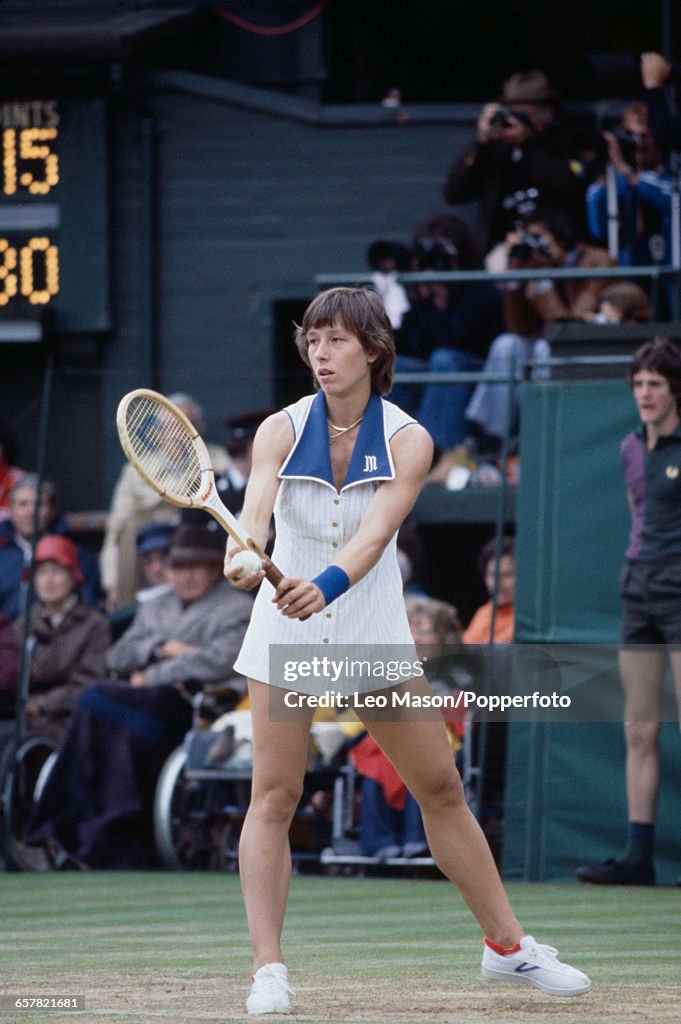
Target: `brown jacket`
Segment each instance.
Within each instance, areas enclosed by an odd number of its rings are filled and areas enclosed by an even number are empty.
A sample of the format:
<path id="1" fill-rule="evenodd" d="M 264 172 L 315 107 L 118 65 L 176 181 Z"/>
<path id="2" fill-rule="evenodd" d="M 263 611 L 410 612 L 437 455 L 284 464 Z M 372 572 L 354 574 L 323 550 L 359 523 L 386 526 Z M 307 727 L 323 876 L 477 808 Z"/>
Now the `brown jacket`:
<path id="1" fill-rule="evenodd" d="M 105 656 L 111 642 L 109 623 L 101 613 L 79 599 L 55 628 L 39 603 L 34 604 L 30 613 L 30 633 L 35 639 L 31 660 L 29 704 L 38 706 L 38 712 L 29 716 L 28 724 L 31 731 L 43 733 L 60 742 L 65 732 L 69 717 L 81 692 L 95 681 L 108 678 Z M 15 623 L 18 636 L 22 636 L 23 622 L 22 618 Z"/>
<path id="2" fill-rule="evenodd" d="M 551 282 L 549 267 L 545 278 L 540 281 L 523 282 L 516 289 L 504 290 L 504 312 L 507 330 L 525 337 L 540 337 L 545 325 L 562 319 L 586 320 L 596 311 L 601 293 L 610 283 L 607 278 L 581 278 Z M 569 265 L 575 268 L 596 269 L 617 266 L 616 262 L 604 248 L 580 243 L 576 247 L 576 257 Z"/>

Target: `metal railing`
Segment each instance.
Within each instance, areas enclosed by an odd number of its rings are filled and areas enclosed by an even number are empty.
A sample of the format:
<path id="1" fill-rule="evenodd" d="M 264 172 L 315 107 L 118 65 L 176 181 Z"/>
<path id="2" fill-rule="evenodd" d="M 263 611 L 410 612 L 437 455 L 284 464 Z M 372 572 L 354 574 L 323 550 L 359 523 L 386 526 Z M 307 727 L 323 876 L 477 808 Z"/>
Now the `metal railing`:
<path id="1" fill-rule="evenodd" d="M 651 303 L 654 310 L 659 308 L 660 283 L 667 278 L 674 284 L 671 314 L 673 319 L 678 319 L 681 314 L 681 265 L 660 264 L 649 266 L 586 268 L 579 267 L 567 268 L 517 269 L 502 271 L 473 270 L 443 271 L 414 271 L 399 273 L 396 279 L 404 285 L 424 283 L 468 283 L 486 281 L 509 282 L 540 280 L 558 280 L 603 279 L 609 280 L 648 279 L 651 283 Z M 337 286 L 363 286 L 372 284 L 373 272 L 364 270 L 358 273 L 321 273 L 313 276 L 314 283 L 321 288 Z"/>

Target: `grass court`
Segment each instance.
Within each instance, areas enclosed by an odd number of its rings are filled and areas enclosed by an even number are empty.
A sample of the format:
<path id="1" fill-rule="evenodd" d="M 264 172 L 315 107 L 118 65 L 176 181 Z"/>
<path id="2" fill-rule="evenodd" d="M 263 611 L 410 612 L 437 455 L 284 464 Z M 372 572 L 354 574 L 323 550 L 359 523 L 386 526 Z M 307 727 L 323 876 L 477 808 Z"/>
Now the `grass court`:
<path id="1" fill-rule="evenodd" d="M 561 957 L 588 972 L 593 990 L 582 997 L 553 998 L 528 987 L 489 983 L 479 976 L 481 941 L 478 928 L 454 889 L 444 880 L 302 876 L 293 879 L 284 944 L 298 1013 L 289 1019 L 311 1024 L 430 1024 L 646 1024 L 681 1020 L 681 888 L 603 889 L 571 885 L 509 883 L 509 894 L 522 923 L 539 940 L 558 946 Z M 246 927 L 237 875 L 209 873 L 95 873 L 5 874 L 0 877 L 1 949 L 0 996 L 84 995 L 83 1012 L 0 1010 L 1 1024 L 149 1024 L 215 1024 L 248 1019 L 244 1006 L 250 969 Z"/>

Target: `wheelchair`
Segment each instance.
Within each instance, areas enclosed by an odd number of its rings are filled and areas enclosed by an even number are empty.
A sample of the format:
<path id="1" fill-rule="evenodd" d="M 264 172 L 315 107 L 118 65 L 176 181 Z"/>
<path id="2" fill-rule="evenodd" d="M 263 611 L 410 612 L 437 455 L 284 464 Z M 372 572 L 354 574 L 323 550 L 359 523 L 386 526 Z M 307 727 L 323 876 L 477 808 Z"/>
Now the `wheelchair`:
<path id="1" fill-rule="evenodd" d="M 57 755 L 57 744 L 48 737 L 30 733 L 25 734 L 15 743 L 15 723 L 10 720 L 0 720 L 0 871 L 18 867 L 12 860 L 11 849 L 12 839 L 21 839 L 35 803 L 38 799 Z"/>
<path id="2" fill-rule="evenodd" d="M 162 768 L 155 791 L 153 815 L 154 835 L 161 866 L 168 870 L 238 871 L 239 836 L 250 800 L 252 772 L 252 732 L 250 711 L 236 710 L 214 716 L 219 707 L 212 694 L 203 692 L 195 697 L 194 722 L 182 745 L 171 754 Z M 315 794 L 328 794 L 330 803 L 335 782 L 344 758 L 344 735 L 335 723 L 320 723 L 312 726 L 310 750 L 303 797 L 292 822 L 290 834 L 294 870 L 299 871 L 305 865 L 319 865 L 322 850 L 327 846 L 331 835 L 331 820 L 318 812 L 314 805 Z"/>

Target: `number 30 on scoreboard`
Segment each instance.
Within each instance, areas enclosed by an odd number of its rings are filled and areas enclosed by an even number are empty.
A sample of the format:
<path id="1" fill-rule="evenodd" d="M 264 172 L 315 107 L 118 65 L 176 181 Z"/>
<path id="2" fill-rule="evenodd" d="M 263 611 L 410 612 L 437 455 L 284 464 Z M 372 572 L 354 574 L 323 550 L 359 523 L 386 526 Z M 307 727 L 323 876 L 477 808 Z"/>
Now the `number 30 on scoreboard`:
<path id="1" fill-rule="evenodd" d="M 107 119 L 105 102 L 98 100 L 32 99 L 0 102 L 0 321 L 36 320 L 47 307 L 55 310 L 58 326 L 65 330 L 106 330 L 109 326 L 107 150 Z"/>
<path id="2" fill-rule="evenodd" d="M 47 236 L 34 236 L 27 239 L 19 249 L 8 238 L 0 237 L 0 306 L 7 306 L 14 297 L 20 294 L 32 305 L 46 305 L 59 291 L 59 249 Z"/>

